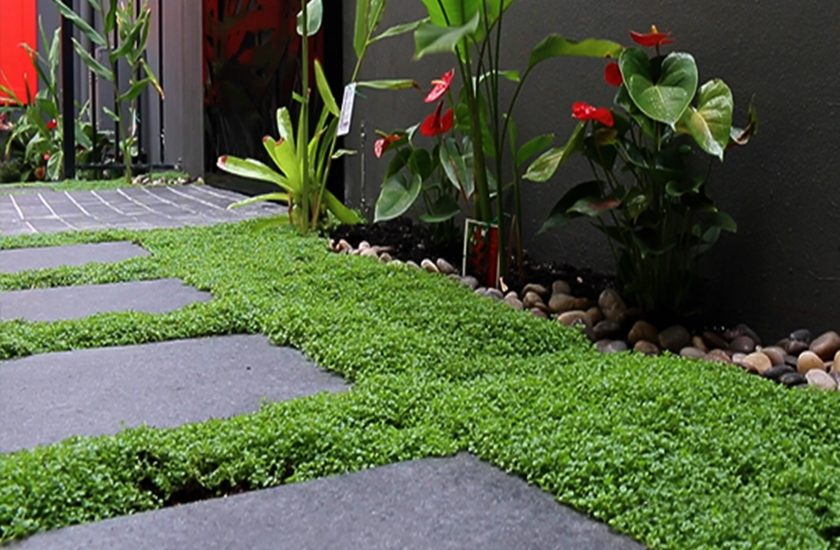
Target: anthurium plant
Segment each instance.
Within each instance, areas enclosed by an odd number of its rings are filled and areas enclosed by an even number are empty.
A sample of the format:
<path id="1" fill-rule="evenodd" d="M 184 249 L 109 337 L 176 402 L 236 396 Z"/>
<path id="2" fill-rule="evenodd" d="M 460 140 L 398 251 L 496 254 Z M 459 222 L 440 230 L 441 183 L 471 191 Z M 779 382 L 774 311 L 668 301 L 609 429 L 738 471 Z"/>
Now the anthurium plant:
<path id="1" fill-rule="evenodd" d="M 525 83 L 537 66 L 550 59 L 565 56 L 602 58 L 620 53 L 622 47 L 615 42 L 593 39 L 575 42 L 558 35 L 549 35 L 535 46 L 525 70 L 507 70 L 501 66 L 505 14 L 514 0 L 421 0 L 428 16 L 418 23 L 414 35 L 416 60 L 435 54 L 452 55 L 454 68 L 433 83 L 426 101 L 436 106 L 427 119 L 407 129 L 383 134 L 376 150 L 384 150 L 380 143 L 387 143 L 395 153 L 386 173 L 377 207 L 377 219 L 388 219 L 404 214 L 421 196 L 428 210 L 423 219 L 432 222 L 448 222 L 462 211 L 482 222 L 498 225 L 500 233 L 500 273 L 506 274 L 510 258 L 522 260 L 521 229 L 522 217 L 520 181 L 529 160 L 549 147 L 553 139 L 552 135 L 536 136 L 521 144 L 513 117 L 513 111 Z"/>
<path id="2" fill-rule="evenodd" d="M 604 79 L 608 85 L 618 88 L 613 107 L 598 107 L 577 101 L 572 107 L 572 117 L 579 120 L 565 146 L 548 150 L 532 163 L 524 178 L 537 182 L 547 182 L 570 157 L 582 153 L 591 167 L 593 179 L 570 188 L 554 207 L 543 226 L 543 231 L 561 226 L 577 218 L 589 218 L 606 235 L 617 263 L 617 275 L 626 295 L 649 312 L 667 318 L 686 313 L 696 281 L 696 260 L 717 242 L 722 232 L 736 232 L 735 220 L 719 209 L 708 195 L 706 185 L 713 161 L 722 161 L 727 150 L 736 145 L 745 145 L 757 129 L 757 119 L 751 105 L 746 128 L 733 127 L 734 98 L 726 82 L 716 78 L 700 85 L 695 57 L 686 52 L 662 52 L 664 47 L 674 42 L 672 36 L 653 27 L 649 33 L 630 33 L 635 46 L 623 49 L 605 68 Z M 708 169 L 696 173 L 698 153 L 712 156 Z"/>
<path id="3" fill-rule="evenodd" d="M 314 130 L 310 132 L 310 113 L 316 106 L 310 94 L 310 59 L 308 39 L 320 31 L 323 19 L 323 0 L 308 0 L 298 14 L 297 31 L 302 38 L 301 59 L 302 91 L 293 95 L 298 104 L 297 126 L 293 125 L 290 110 L 285 107 L 277 110 L 278 139 L 266 135 L 262 141 L 277 170 L 257 160 L 223 156 L 218 159 L 217 167 L 238 176 L 269 182 L 281 188 L 278 192 L 260 195 L 237 203 L 234 208 L 261 201 L 280 201 L 289 205 L 289 221 L 304 233 L 328 224 L 331 216 L 342 223 L 351 224 L 361 222 L 361 217 L 346 206 L 326 188 L 333 161 L 354 152 L 338 148 L 338 130 L 341 113 L 320 62 L 314 60 L 314 79 L 322 104 Z M 387 0 L 357 0 L 354 47 L 357 58 L 351 81 L 358 86 L 379 89 L 402 89 L 416 87 L 414 80 L 357 81 L 362 62 L 369 47 L 383 39 L 413 31 L 413 25 L 395 27 L 376 34 L 387 5 Z"/>

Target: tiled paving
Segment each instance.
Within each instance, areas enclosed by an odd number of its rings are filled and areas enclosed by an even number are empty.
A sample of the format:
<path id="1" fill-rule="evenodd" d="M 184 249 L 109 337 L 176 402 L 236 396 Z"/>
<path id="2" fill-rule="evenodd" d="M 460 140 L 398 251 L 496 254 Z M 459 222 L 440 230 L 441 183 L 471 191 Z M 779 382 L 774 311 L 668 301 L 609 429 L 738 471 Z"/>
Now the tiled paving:
<path id="1" fill-rule="evenodd" d="M 205 292 L 201 292 L 174 279 L 165 280 L 50 288 L 18 291 L 0 292 L 0 321 L 16 319 L 31 321 L 49 321 L 79 319 L 99 313 L 126 311 L 161 313 L 172 311 L 192 303 L 211 300 L 212 294 Z"/>
<path id="2" fill-rule="evenodd" d="M 8 452 L 58 441 L 74 435 L 95 435 L 115 433 L 124 428 L 145 424 L 156 427 L 167 427 L 214 418 L 225 418 L 257 410 L 263 402 L 283 401 L 324 391 L 335 392 L 348 389 L 343 379 L 320 369 L 296 351 L 271 345 L 264 336 L 226 336 L 220 337 L 39 355 L 0 363 L 0 452 Z"/>
<path id="3" fill-rule="evenodd" d="M 179 186 L 137 186 L 114 190 L 84 191 L 56 191 L 41 189 L 0 194 L 0 235 L 11 235 L 114 228 L 143 229 L 208 225 L 282 214 L 286 211 L 283 206 L 271 203 L 260 203 L 230 211 L 226 207 L 246 197 L 237 193 L 201 185 Z"/>
<path id="4" fill-rule="evenodd" d="M 417 460 L 337 477 L 317 480 L 84 525 L 35 536 L 20 545 L 20 549 L 167 549 L 335 550 L 427 549 L 431 550 L 468 549 L 495 550 L 635 550 L 643 547 L 631 540 L 611 532 L 607 527 L 555 502 L 550 495 L 464 453 L 451 458 Z"/>
<path id="5" fill-rule="evenodd" d="M 136 257 L 148 256 L 148 252 L 141 247 L 129 242 L 110 242 L 110 243 L 76 245 L 58 247 L 0 250 L 0 273 L 15 273 L 30 270 L 53 268 L 64 266 L 78 266 L 90 263 L 114 263 Z"/>

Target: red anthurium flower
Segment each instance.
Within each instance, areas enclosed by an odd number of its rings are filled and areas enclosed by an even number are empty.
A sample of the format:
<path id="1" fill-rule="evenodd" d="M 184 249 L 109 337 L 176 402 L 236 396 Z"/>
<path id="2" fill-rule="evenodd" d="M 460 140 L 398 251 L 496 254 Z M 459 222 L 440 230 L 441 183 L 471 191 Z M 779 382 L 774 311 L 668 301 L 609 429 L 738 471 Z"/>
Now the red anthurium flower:
<path id="1" fill-rule="evenodd" d="M 48 130 L 52 131 L 56 129 L 58 125 L 56 119 L 51 119 L 47 124 L 46 126 Z"/>
<path id="2" fill-rule="evenodd" d="M 448 109 L 441 117 L 443 102 L 440 102 L 435 111 L 424 120 L 420 127 L 420 133 L 425 136 L 430 137 L 435 137 L 450 131 L 454 124 L 454 113 L 452 109 Z"/>
<path id="3" fill-rule="evenodd" d="M 388 149 L 392 144 L 398 142 L 402 137 L 399 133 L 394 133 L 383 137 L 377 140 L 374 145 L 374 153 L 377 158 L 381 158 Z"/>
<path id="4" fill-rule="evenodd" d="M 43 154 L 43 159 L 46 163 L 47 162 L 50 160 L 51 156 L 49 152 Z"/>
<path id="5" fill-rule="evenodd" d="M 674 39 L 671 36 L 671 32 L 663 33 L 659 32 L 656 26 L 652 25 L 649 33 L 645 33 L 631 32 L 630 34 L 633 41 L 642 46 L 647 47 L 658 47 L 662 45 L 670 44 L 674 43 Z"/>
<path id="6" fill-rule="evenodd" d="M 614 118 L 612 112 L 606 108 L 597 108 L 585 102 L 575 102 L 572 107 L 572 116 L 581 121 L 585 121 L 592 120 L 600 123 L 608 127 L 614 127 Z"/>
<path id="7" fill-rule="evenodd" d="M 432 103 L 444 96 L 450 87 L 456 71 L 452 69 L 440 77 L 442 78 L 432 81 L 433 87 L 425 99 L 425 103 Z"/>
<path id="8" fill-rule="evenodd" d="M 607 83 L 612 86 L 618 87 L 623 84 L 623 78 L 619 66 L 616 62 L 612 62 L 607 65 L 605 69 L 604 78 Z"/>

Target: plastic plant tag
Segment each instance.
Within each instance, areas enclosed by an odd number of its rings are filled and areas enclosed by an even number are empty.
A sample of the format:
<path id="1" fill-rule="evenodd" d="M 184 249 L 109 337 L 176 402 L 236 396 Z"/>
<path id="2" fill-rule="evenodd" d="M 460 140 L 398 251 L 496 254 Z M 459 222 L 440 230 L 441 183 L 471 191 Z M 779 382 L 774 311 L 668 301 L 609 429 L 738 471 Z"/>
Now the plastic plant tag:
<path id="1" fill-rule="evenodd" d="M 472 219 L 466 219 L 465 227 L 462 274 L 474 276 L 484 286 L 491 288 L 498 288 L 500 267 L 499 260 L 499 230 L 498 225 L 487 223 Z"/>
<path id="2" fill-rule="evenodd" d="M 342 136 L 349 134 L 351 125 L 356 93 L 356 83 L 351 83 L 345 86 L 344 91 L 341 110 L 337 135 Z"/>

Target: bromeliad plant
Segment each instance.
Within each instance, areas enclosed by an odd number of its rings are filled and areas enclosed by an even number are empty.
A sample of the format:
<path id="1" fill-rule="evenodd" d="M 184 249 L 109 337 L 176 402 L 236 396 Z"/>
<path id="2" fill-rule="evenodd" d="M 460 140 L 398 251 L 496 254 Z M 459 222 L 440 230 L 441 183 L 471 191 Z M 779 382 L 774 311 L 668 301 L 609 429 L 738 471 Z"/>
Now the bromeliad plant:
<path id="1" fill-rule="evenodd" d="M 653 48 L 652 56 L 640 47 L 625 48 L 605 69 L 605 82 L 619 88 L 613 109 L 577 102 L 572 107 L 572 116 L 579 121 L 565 146 L 547 151 L 531 165 L 524 178 L 537 182 L 549 181 L 561 165 L 578 152 L 588 160 L 594 179 L 574 186 L 559 200 L 543 226 L 543 232 L 582 217 L 590 218 L 608 239 L 617 264 L 617 275 L 626 295 L 650 313 L 666 318 L 684 314 L 696 282 L 696 260 L 717 242 L 722 232 L 735 232 L 737 227 L 732 218 L 717 207 L 707 194 L 706 185 L 712 163 L 704 174 L 694 173 L 696 147 L 722 162 L 726 150 L 734 145 L 745 145 L 758 126 L 752 106 L 746 129 L 733 127 L 734 96 L 725 82 L 715 78 L 698 87 L 698 70 L 694 57 L 684 52 L 661 53 L 662 46 L 673 43 L 670 33 L 660 33 L 654 26 L 649 34 L 631 33 L 632 40 L 642 47 Z"/>
<path id="2" fill-rule="evenodd" d="M 323 105 L 314 129 L 310 134 L 310 110 L 314 105 L 310 92 L 310 62 L 308 38 L 317 34 L 321 28 L 323 16 L 323 0 L 308 0 L 298 15 L 297 33 L 302 37 L 301 57 L 302 91 L 294 96 L 299 105 L 297 126 L 293 126 L 289 108 L 280 108 L 277 112 L 278 140 L 266 135 L 262 141 L 278 172 L 257 160 L 223 156 L 219 158 L 217 164 L 220 169 L 239 176 L 268 182 L 277 185 L 282 191 L 257 196 L 233 205 L 237 207 L 261 201 L 280 201 L 289 205 L 289 221 L 304 233 L 327 224 L 331 215 L 342 223 L 353 224 L 361 221 L 360 215 L 348 208 L 326 188 L 333 161 L 354 152 L 337 148 L 339 120 L 342 115 L 319 61 L 314 60 L 315 83 Z M 415 87 L 416 83 L 410 80 L 399 80 L 356 82 L 362 62 L 369 47 L 378 41 L 413 30 L 414 25 L 405 25 L 389 29 L 380 34 L 376 34 L 387 4 L 387 0 L 357 0 L 354 45 L 357 58 L 351 81 L 359 86 L 377 89 L 401 89 Z"/>
<path id="3" fill-rule="evenodd" d="M 112 84 L 114 110 L 104 108 L 105 113 L 114 121 L 121 137 L 118 145 L 120 149 L 126 180 L 132 177 L 132 158 L 139 152 L 136 133 L 137 99 L 150 86 L 163 98 L 164 94 L 156 77 L 144 58 L 151 25 L 151 11 L 146 1 L 136 13 L 133 0 L 86 0 L 103 22 L 102 32 L 98 31 L 61 0 L 51 0 L 61 15 L 71 21 L 93 44 L 106 50 L 107 54 L 105 65 L 99 61 L 77 40 L 73 38 L 74 49 L 91 72 Z M 128 87 L 122 89 L 117 79 L 118 67 L 127 68 L 129 76 Z M 116 29 L 116 38 L 112 35 Z"/>
<path id="4" fill-rule="evenodd" d="M 514 0 L 422 0 L 428 16 L 419 23 L 414 34 L 416 60 L 433 54 L 452 54 L 457 69 L 434 83 L 432 94 L 443 91 L 439 97 L 449 105 L 445 115 L 454 118 L 454 130 L 452 134 L 439 104 L 431 121 L 439 120 L 435 143 L 430 150 L 419 147 L 414 142 L 418 127 L 397 132 L 405 141 L 395 141 L 397 154 L 387 171 L 378 206 L 377 217 L 382 220 L 395 217 L 407 211 L 419 196 L 427 200 L 427 221 L 447 221 L 459 213 L 454 197 L 459 196 L 472 208 L 471 215 L 480 221 L 499 225 L 502 248 L 500 260 L 501 274 L 507 273 L 508 260 L 514 256 L 519 264 L 522 258 L 521 234 L 522 208 L 520 183 L 526 162 L 550 146 L 553 135 L 539 136 L 523 144 L 519 140 L 512 114 L 526 80 L 537 66 L 551 58 L 568 56 L 601 58 L 619 53 L 622 47 L 615 42 L 592 39 L 575 42 L 558 35 L 549 35 L 534 48 L 525 71 L 504 70 L 501 65 L 504 14 Z M 461 80 L 458 94 L 448 90 L 456 73 Z M 505 84 L 511 87 L 506 107 L 501 103 Z M 505 164 L 507 158 L 513 159 L 509 166 Z M 429 202 L 428 194 L 437 195 Z"/>

